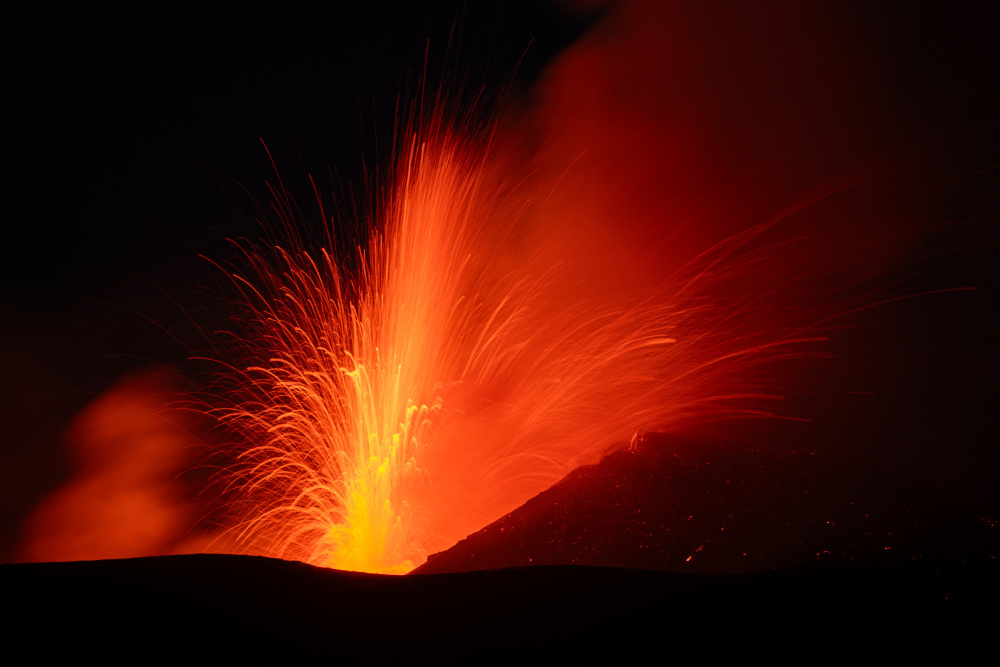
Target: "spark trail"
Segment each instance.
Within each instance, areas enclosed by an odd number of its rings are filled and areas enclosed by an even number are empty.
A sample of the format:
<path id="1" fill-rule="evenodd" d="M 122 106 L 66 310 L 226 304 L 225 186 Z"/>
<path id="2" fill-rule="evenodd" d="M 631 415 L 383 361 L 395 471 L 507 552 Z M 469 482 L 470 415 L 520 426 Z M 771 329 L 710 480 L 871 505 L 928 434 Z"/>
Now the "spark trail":
<path id="1" fill-rule="evenodd" d="M 823 311 L 800 307 L 812 284 L 825 277 L 820 263 L 804 278 L 777 231 L 783 217 L 746 230 L 675 264 L 668 279 L 629 294 L 607 294 L 599 285 L 608 268 L 553 265 L 550 243 L 532 246 L 528 230 L 539 225 L 530 196 L 508 174 L 511 164 L 490 133 L 464 135 L 434 122 L 428 128 L 411 132 L 398 161 L 392 187 L 370 229 L 366 246 L 350 257 L 299 246 L 246 249 L 248 271 L 231 275 L 245 316 L 236 340 L 244 363 L 231 367 L 225 405 L 214 409 L 243 446 L 230 483 L 238 490 L 240 522 L 227 548 L 348 570 L 402 574 L 546 488 L 578 464 L 591 462 L 612 443 L 627 441 L 639 431 L 670 431 L 717 419 L 772 415 L 771 401 L 780 397 L 775 371 L 787 359 L 815 355 L 812 344 L 822 341 Z M 284 215 L 279 225 L 291 230 L 295 221 Z"/>

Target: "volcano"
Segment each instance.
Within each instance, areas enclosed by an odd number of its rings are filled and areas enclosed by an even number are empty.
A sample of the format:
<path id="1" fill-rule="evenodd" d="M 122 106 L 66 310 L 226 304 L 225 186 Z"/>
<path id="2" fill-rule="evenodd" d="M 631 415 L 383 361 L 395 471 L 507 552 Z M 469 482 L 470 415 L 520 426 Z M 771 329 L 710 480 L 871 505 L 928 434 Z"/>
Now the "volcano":
<path id="1" fill-rule="evenodd" d="M 10 654 L 293 663 L 296 658 L 366 662 L 485 662 L 501 658 L 705 660 L 749 655 L 974 658 L 993 641 L 998 583 L 997 312 L 997 3 L 664 3 L 622 0 L 615 3 L 443 3 L 437 8 L 378 3 L 304 11 L 204 8 L 196 18 L 173 8 L 92 6 L 60 14 L 15 2 L 0 30 L 12 105 L 3 187 L 10 259 L 0 269 L 4 444 L 0 452 L 0 548 L 6 560 L 67 561 L 0 564 Z M 275 432 L 297 439 L 331 408 L 381 407 L 349 430 L 356 479 L 303 508 L 315 479 L 282 480 L 299 450 L 289 446 L 268 470 L 245 453 L 270 453 Z M 254 427 L 227 437 L 234 448 L 200 468 L 190 457 L 219 432 L 169 415 L 177 393 L 217 388 L 194 349 L 240 374 L 228 383 L 251 399 L 220 415 Z M 418 570 L 407 576 L 364 575 L 350 558 L 310 557 L 307 547 L 361 544 L 360 537 L 403 534 L 377 571 Z M 428 110 L 438 83 L 441 97 L 458 96 L 438 132 L 385 132 Z M 234 469 L 251 494 L 211 498 L 216 469 Z M 58 543 L 78 535 L 94 553 L 24 550 L 35 534 Z M 201 296 L 221 282 L 250 297 L 241 313 Z M 712 437 L 738 415 L 765 433 Z M 333 378 L 317 391 L 279 371 L 298 358 L 302 379 Z M 401 472 L 386 495 L 361 493 L 381 484 L 398 453 Z M 374 530 L 346 517 L 350 500 L 361 517 L 388 508 Z M 339 188 L 312 177 L 333 170 L 362 175 Z M 316 331 L 283 356 L 265 342 Z M 307 450 L 334 469 L 327 431 Z M 367 303 L 373 336 L 359 336 L 353 312 Z M 362 114 L 367 149 L 352 144 L 359 117 L 374 99 L 378 107 Z M 249 536 L 246 522 L 263 528 L 259 545 L 219 536 Z M 802 438 L 765 435 L 795 420 Z M 152 361 L 173 381 L 141 379 Z M 288 420 L 303 397 L 321 409 Z M 40 506 L 65 530 L 31 518 Z M 241 355 L 231 348 L 230 330 L 247 343 Z M 348 315 L 330 335 L 331 309 Z M 293 525 L 288 508 L 318 522 Z M 550 268 L 569 270 L 553 290 Z M 205 310 L 212 325 L 187 320 Z"/>

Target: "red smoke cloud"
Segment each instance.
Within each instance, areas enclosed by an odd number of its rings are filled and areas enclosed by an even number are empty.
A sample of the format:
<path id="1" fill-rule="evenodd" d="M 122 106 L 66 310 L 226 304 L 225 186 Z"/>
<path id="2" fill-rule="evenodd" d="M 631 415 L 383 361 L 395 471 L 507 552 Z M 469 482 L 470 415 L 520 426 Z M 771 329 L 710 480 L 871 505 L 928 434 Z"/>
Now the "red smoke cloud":
<path id="1" fill-rule="evenodd" d="M 25 561 L 66 561 L 149 556 L 198 550 L 193 544 L 181 547 L 181 539 L 190 530 L 193 518 L 181 499 L 181 489 L 173 479 L 188 465 L 197 442 L 190 430 L 194 422 L 181 411 L 169 407 L 180 396 L 170 377 L 163 372 L 149 371 L 123 379 L 81 412 L 70 425 L 65 436 L 65 445 L 72 455 L 76 469 L 71 479 L 44 501 L 27 520 L 17 559 Z"/>

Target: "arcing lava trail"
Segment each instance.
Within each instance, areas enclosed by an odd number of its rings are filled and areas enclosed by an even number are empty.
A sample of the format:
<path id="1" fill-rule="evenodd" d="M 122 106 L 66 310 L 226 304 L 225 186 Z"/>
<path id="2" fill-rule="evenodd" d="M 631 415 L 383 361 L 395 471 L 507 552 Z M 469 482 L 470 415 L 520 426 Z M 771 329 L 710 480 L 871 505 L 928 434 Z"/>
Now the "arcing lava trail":
<path id="1" fill-rule="evenodd" d="M 831 8 L 782 3 L 764 6 L 620 1 L 555 41 L 507 87 L 496 86 L 497 43 L 482 38 L 450 77 L 433 63 L 444 42 L 398 47 L 407 64 L 425 55 L 424 81 L 410 111 L 387 119 L 373 110 L 376 127 L 393 127 L 391 152 L 368 161 L 360 195 L 330 196 L 314 185 L 318 213 L 303 215 L 304 196 L 278 182 L 256 222 L 241 226 L 196 202 L 160 216 L 168 221 L 189 216 L 237 241 L 237 260 L 198 239 L 158 250 L 168 276 L 182 253 L 207 255 L 223 269 L 223 297 L 185 310 L 214 312 L 176 327 L 178 297 L 220 277 L 207 262 L 192 270 L 187 287 L 163 288 L 173 310 L 161 317 L 172 357 L 136 351 L 200 381 L 206 359 L 216 371 L 202 386 L 194 422 L 188 412 L 138 474 L 127 458 L 80 444 L 79 475 L 43 514 L 64 517 L 26 532 L 48 535 L 38 548 L 22 548 L 31 560 L 122 557 L 210 550 L 281 557 L 350 570 L 405 572 L 522 504 L 576 468 L 646 432 L 682 433 L 689 443 L 734 437 L 745 443 L 913 458 L 926 468 L 990 469 L 952 451 L 951 422 L 977 422 L 978 402 L 966 400 L 978 378 L 960 334 L 923 331 L 921 307 L 869 316 L 877 303 L 975 285 L 980 278 L 930 276 L 913 283 L 919 260 L 959 255 L 975 245 L 936 231 L 994 212 L 986 186 L 955 188 L 953 180 L 976 170 L 959 140 L 980 146 L 982 131 L 957 132 L 971 109 L 989 109 L 988 92 L 959 92 L 980 74 L 964 70 L 965 33 L 953 32 L 955 52 L 924 53 L 916 36 L 939 19 L 866 4 Z M 329 165 L 356 172 L 341 141 L 311 140 L 301 118 L 322 119 L 317 137 L 350 136 L 354 90 L 334 75 L 380 84 L 359 97 L 386 102 L 384 86 L 397 72 L 377 68 L 385 18 L 403 35 L 445 24 L 438 12 L 422 27 L 392 10 L 357 35 L 338 7 L 330 10 L 349 41 L 331 40 L 325 27 L 305 41 L 296 17 L 282 42 L 296 58 L 236 68 L 225 58 L 216 69 L 233 79 L 230 101 L 205 79 L 206 124 L 191 150 L 232 154 L 224 119 L 248 111 L 239 147 L 259 136 L 278 143 L 288 127 L 305 139 L 304 175 Z M 141 407 L 129 430 L 103 400 L 80 416 L 79 441 L 126 442 L 160 430 L 174 391 L 125 379 L 110 395 Z M 160 488 L 133 520 L 82 522 L 78 516 L 115 517 L 121 495 Z M 817 421 L 783 440 L 786 424 L 767 418 L 752 433 L 733 420 L 777 417 Z M 254 32 L 225 28 L 238 46 L 217 53 L 257 53 Z M 261 151 L 257 173 L 244 177 L 251 190 L 290 159 L 265 160 Z M 451 32 L 457 51 L 478 39 L 472 12 L 466 29 Z M 904 90 L 911 74 L 931 75 L 931 61 L 941 66 L 927 89 Z M 86 533 L 83 551 L 48 547 L 75 532 Z M 978 315 L 964 318 L 982 350 L 989 338 Z M 164 27 L 163 44 L 173 44 L 187 21 Z M 206 411 L 226 428 L 208 434 L 200 431 Z M 104 507 L 80 512 L 79 488 Z M 115 117 L 103 107 L 80 127 Z M 210 442 L 200 467 L 188 455 Z M 221 492 L 205 479 L 218 464 Z M 251 17 L 268 34 L 274 16 Z M 190 72 L 203 72 L 202 58 L 191 56 Z M 118 137 L 132 151 L 134 128 Z M 118 71 L 99 58 L 93 72 Z M 970 438 L 965 453 L 984 451 Z"/>
<path id="2" fill-rule="evenodd" d="M 822 262 L 825 239 L 818 226 L 807 240 L 791 237 L 787 228 L 804 203 L 688 257 L 675 257 L 667 278 L 610 297 L 601 284 L 609 267 L 550 262 L 552 242 L 531 246 L 540 225 L 531 198 L 509 172 L 514 164 L 491 133 L 460 132 L 438 119 L 408 135 L 390 191 L 356 257 L 337 256 L 336 249 L 297 247 L 247 250 L 249 272 L 232 275 L 246 324 L 236 337 L 242 360 L 216 413 L 231 427 L 240 457 L 231 481 L 239 489 L 241 521 L 228 548 L 350 570 L 402 573 L 513 508 L 613 444 L 644 430 L 677 430 L 712 420 L 773 414 L 770 402 L 782 396 L 775 374 L 787 359 L 815 356 L 827 321 L 850 305 L 842 293 L 815 294 L 837 265 Z M 297 221 L 282 218 L 279 224 L 289 230 Z"/>

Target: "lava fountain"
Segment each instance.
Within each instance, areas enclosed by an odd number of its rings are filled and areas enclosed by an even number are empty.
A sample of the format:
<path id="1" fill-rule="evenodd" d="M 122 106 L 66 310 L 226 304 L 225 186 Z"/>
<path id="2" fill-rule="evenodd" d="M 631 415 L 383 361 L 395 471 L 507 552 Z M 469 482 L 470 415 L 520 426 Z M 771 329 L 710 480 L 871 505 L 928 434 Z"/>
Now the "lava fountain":
<path id="1" fill-rule="evenodd" d="M 897 33 L 895 12 L 857 8 L 616 2 L 570 48 L 552 57 L 521 99 L 515 89 L 494 120 L 482 120 L 491 94 L 462 77 L 458 92 L 478 99 L 471 113 L 431 95 L 416 103 L 415 118 L 395 133 L 390 169 L 380 169 L 360 215 L 305 217 L 280 182 L 262 219 L 265 240 L 236 242 L 238 260 L 223 270 L 227 320 L 213 320 L 206 351 L 196 354 L 218 370 L 197 402 L 224 426 L 223 450 L 185 480 L 220 462 L 225 531 L 209 549 L 278 557 L 349 570 L 402 573 L 528 500 L 577 467 L 648 432 L 684 432 L 686 441 L 705 442 L 733 419 L 816 416 L 845 426 L 827 437 L 831 447 L 866 447 L 881 434 L 853 443 L 855 422 L 835 405 L 819 409 L 806 398 L 854 390 L 894 394 L 927 365 L 886 344 L 899 334 L 836 337 L 865 308 L 910 292 L 902 276 L 931 221 L 946 219 L 923 203 L 946 204 L 951 196 L 928 192 L 952 167 L 907 173 L 907 159 L 932 161 L 953 134 L 919 103 L 909 104 L 893 67 L 909 27 Z M 31 559 L 122 556 L 204 549 L 201 533 L 218 518 L 213 499 L 191 538 L 189 506 L 172 515 L 164 506 L 181 495 L 165 464 L 183 465 L 194 441 L 163 426 L 142 385 L 127 384 L 85 414 L 69 437 L 71 448 L 98 452 L 42 515 L 69 508 L 64 520 L 40 523 L 66 535 L 79 528 L 106 543 L 119 539 L 103 526 L 120 513 L 87 510 L 99 523 L 79 520 L 81 492 L 116 509 L 124 496 L 144 490 L 132 536 L 108 552 L 25 548 Z M 148 431 L 150 465 L 124 481 L 134 466 L 90 444 L 97 436 L 129 442 Z M 977 98 L 939 95 L 941 108 L 972 109 Z M 350 49 L 316 60 L 352 69 L 355 57 Z M 818 374 L 836 353 L 856 356 L 827 377 Z M 135 414 L 132 430 L 90 428 L 102 413 L 116 427 Z M 221 118 L 256 103 L 248 99 L 205 115 Z M 261 85 L 261 95 L 288 109 L 280 89 Z M 283 132 L 260 122 L 263 114 L 249 122 L 253 135 Z M 168 518 L 147 532 L 142 515 L 162 512 Z M 303 127 L 290 111 L 278 127 Z M 126 398 L 139 406 L 137 413 L 117 409 Z M 885 16 L 883 28 L 863 19 Z"/>
<path id="2" fill-rule="evenodd" d="M 670 431 L 725 418 L 773 415 L 783 360 L 823 355 L 824 330 L 833 314 L 850 308 L 846 295 L 816 308 L 817 285 L 830 281 L 840 264 L 823 260 L 824 235 L 816 232 L 807 243 L 788 225 L 811 203 L 804 200 L 689 257 L 669 256 L 667 278 L 626 294 L 603 289 L 610 268 L 568 260 L 553 238 L 539 243 L 545 207 L 536 205 L 538 184 L 513 179 L 517 161 L 499 139 L 499 126 L 461 132 L 439 112 L 433 121 L 406 134 L 387 196 L 368 224 L 367 242 L 347 253 L 334 245 L 310 249 L 298 234 L 291 206 L 274 206 L 290 244 L 242 248 L 247 270 L 230 274 L 241 314 L 232 337 L 240 362 L 229 366 L 211 409 L 231 430 L 239 461 L 229 478 L 240 519 L 224 548 L 349 570 L 401 574 L 536 494 L 580 464 L 593 461 L 614 442 L 625 442 L 644 431 Z"/>
<path id="3" fill-rule="evenodd" d="M 623 3 L 614 17 L 550 66 L 526 133 L 511 117 L 489 121 L 432 97 L 396 137 L 393 168 L 365 219 L 338 221 L 364 229 L 356 248 L 323 215 L 317 243 L 283 188 L 273 190 L 275 205 L 263 222 L 274 242 L 241 248 L 246 268 L 229 274 L 237 307 L 226 349 L 209 356 L 227 361 L 209 409 L 229 427 L 238 465 L 227 470 L 237 519 L 218 548 L 353 570 L 402 573 L 521 504 L 575 468 L 647 431 L 687 431 L 728 419 L 796 415 L 776 403 L 808 382 L 815 393 L 817 361 L 834 353 L 827 339 L 849 314 L 891 296 L 870 282 L 904 254 L 897 210 L 874 163 L 886 153 L 863 137 L 879 92 L 865 82 L 859 54 L 830 36 L 826 19 L 792 9 L 787 23 L 755 11 L 718 27 L 712 11 L 660 3 Z M 767 167 L 776 155 L 788 168 Z M 663 26 L 679 27 L 664 40 Z"/>

